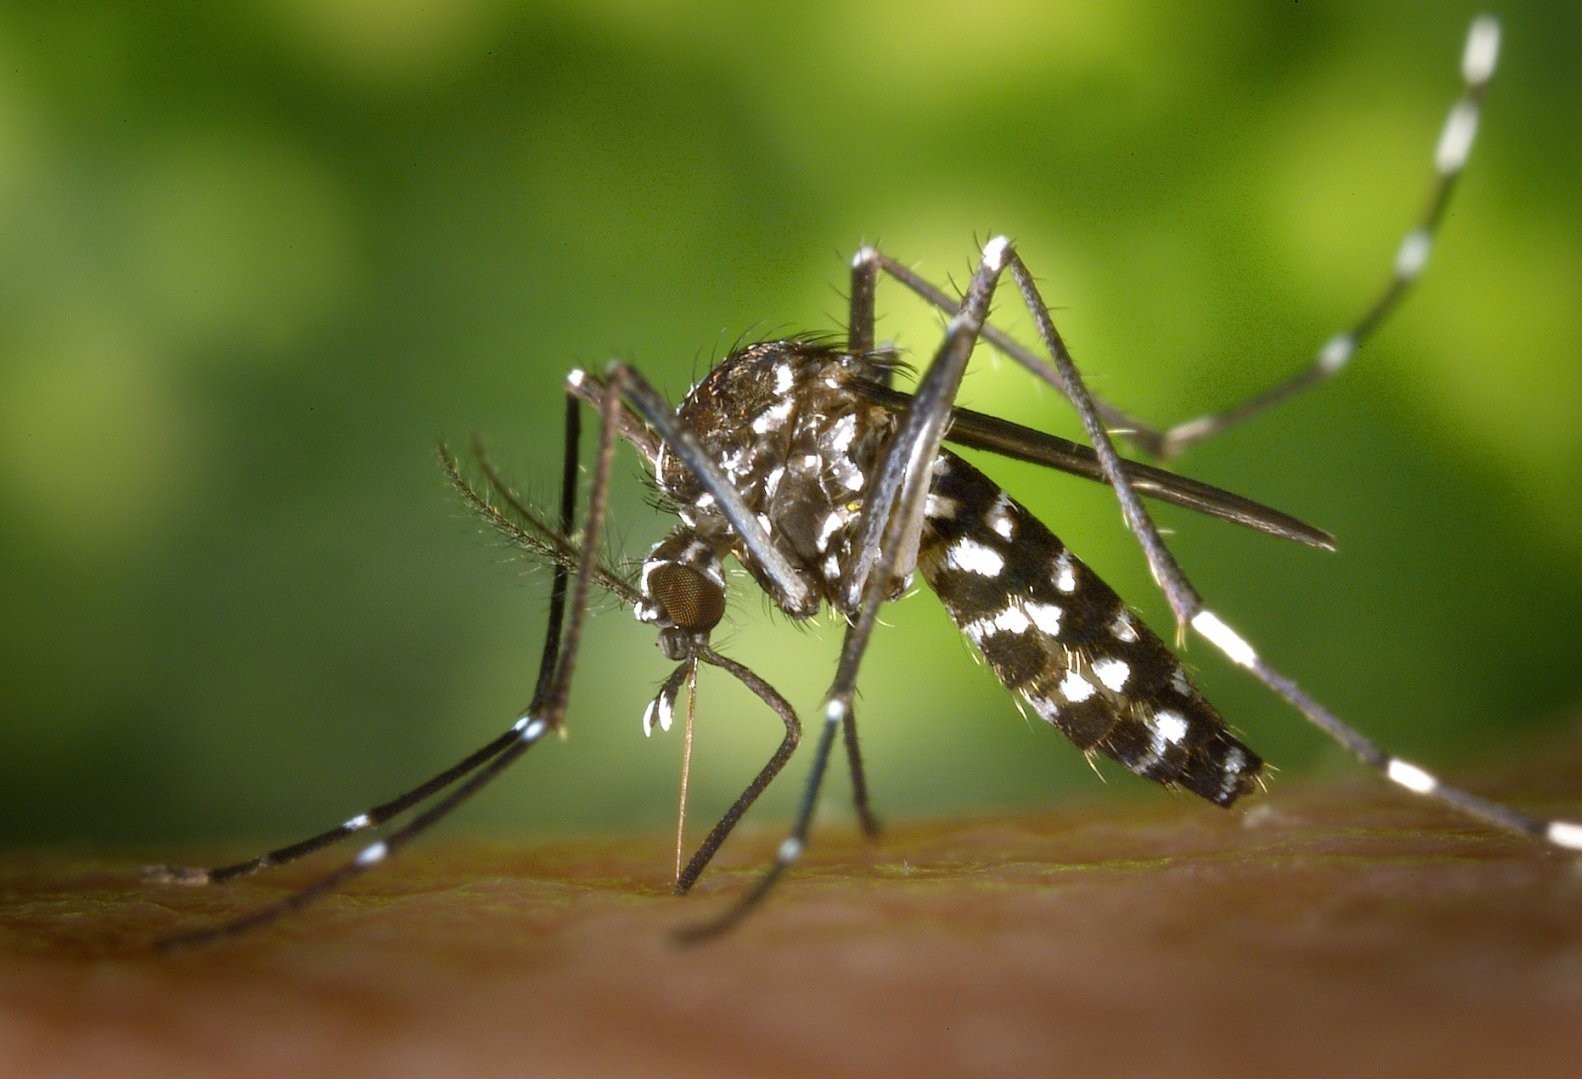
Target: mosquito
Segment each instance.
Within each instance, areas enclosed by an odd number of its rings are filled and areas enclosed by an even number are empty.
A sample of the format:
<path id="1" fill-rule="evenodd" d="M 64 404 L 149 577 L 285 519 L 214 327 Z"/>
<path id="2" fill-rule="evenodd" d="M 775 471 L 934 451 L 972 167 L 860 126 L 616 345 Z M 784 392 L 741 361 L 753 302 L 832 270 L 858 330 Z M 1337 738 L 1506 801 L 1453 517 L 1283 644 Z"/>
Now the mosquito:
<path id="1" fill-rule="evenodd" d="M 566 723 L 566 705 L 593 589 L 608 591 L 656 629 L 661 652 L 677 665 L 646 709 L 643 728 L 668 727 L 684 691 L 689 714 L 699 664 L 719 668 L 738 680 L 780 719 L 786 731 L 775 753 L 676 875 L 676 891 L 690 890 L 742 815 L 778 774 L 801 740 L 800 718 L 779 691 L 708 643 L 728 604 L 725 565 L 734 558 L 781 612 L 802 621 L 829 607 L 845 622 L 839 658 L 820 710 L 811 769 L 789 831 L 757 882 L 715 917 L 683 928 L 682 940 L 719 935 L 756 908 L 805 850 L 817 799 L 838 739 L 850 770 L 857 818 L 866 833 L 876 832 L 857 734 L 854 705 L 859 669 L 882 609 L 920 575 L 1006 688 L 1085 753 L 1107 756 L 1136 774 L 1227 808 L 1258 786 L 1264 762 L 1233 734 L 1168 646 L 1031 512 L 943 443 L 962 444 L 1046 465 L 1109 485 L 1172 612 L 1178 641 L 1194 631 L 1388 781 L 1498 827 L 1582 851 L 1582 823 L 1537 818 L 1449 785 L 1422 767 L 1383 751 L 1276 668 L 1202 600 L 1161 537 L 1141 500 L 1165 500 L 1312 547 L 1333 547 L 1328 534 L 1258 503 L 1117 454 L 1112 429 L 1147 456 L 1163 460 L 1337 374 L 1396 308 L 1425 268 L 1449 197 L 1467 161 L 1498 52 L 1498 23 L 1484 16 L 1473 21 L 1461 59 L 1462 88 L 1438 139 L 1428 204 L 1399 246 L 1390 277 L 1372 304 L 1296 374 L 1229 410 L 1159 430 L 1090 394 L 1025 263 L 1003 235 L 985 243 L 963 295 L 951 295 L 871 245 L 852 259 L 846 340 L 806 336 L 754 343 L 731 352 L 674 407 L 629 364 L 569 375 L 559 515 L 553 521 L 520 498 L 478 448 L 482 484 L 470 483 L 444 448 L 441 462 L 462 496 L 490 525 L 553 567 L 548 629 L 532 701 L 502 734 L 417 788 L 301 842 L 219 868 L 153 867 L 150 878 L 186 884 L 214 884 L 291 861 L 416 809 L 411 817 L 329 873 L 273 904 L 229 923 L 168 938 L 167 944 L 189 944 L 262 926 L 384 861 Z M 1079 418 L 1088 443 L 1074 443 L 954 404 L 969 359 L 981 340 L 1064 395 Z M 659 503 L 679 521 L 631 577 L 599 556 L 614 450 L 620 440 L 631 444 L 650 469 Z M 880 278 L 891 279 L 945 314 L 944 339 L 908 394 L 893 388 L 899 357 L 874 339 L 875 297 Z M 1028 348 L 988 322 L 991 303 L 1007 277 L 1030 314 L 1041 348 Z M 576 523 L 581 413 L 594 409 L 600 419 L 583 526 Z"/>

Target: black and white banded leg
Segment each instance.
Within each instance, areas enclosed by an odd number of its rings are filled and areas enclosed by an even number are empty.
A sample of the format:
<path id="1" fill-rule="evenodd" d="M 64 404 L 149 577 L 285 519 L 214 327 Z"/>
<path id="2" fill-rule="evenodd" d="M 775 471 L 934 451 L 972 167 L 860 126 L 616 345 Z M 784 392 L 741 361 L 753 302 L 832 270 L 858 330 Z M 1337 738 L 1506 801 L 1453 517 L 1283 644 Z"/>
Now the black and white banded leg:
<path id="1" fill-rule="evenodd" d="M 1402 237 L 1386 285 L 1352 324 L 1320 345 L 1309 365 L 1282 381 L 1221 412 L 1203 415 L 1165 428 L 1156 427 L 1096 397 L 1094 407 L 1110 429 L 1149 456 L 1169 460 L 1192 445 L 1266 411 L 1289 398 L 1338 374 L 1405 299 L 1427 266 L 1445 210 L 1473 149 L 1486 90 L 1496 70 L 1501 33 L 1497 19 L 1480 15 L 1470 26 L 1461 59 L 1462 92 L 1447 116 L 1433 153 L 1433 178 L 1423 212 Z M 952 312 L 960 301 L 909 268 L 881 254 L 872 253 L 873 273 L 854 275 L 852 296 L 854 308 L 861 302 L 871 313 L 875 274 L 880 270 L 939 308 Z M 1043 362 L 1037 353 L 992 325 L 984 328 L 983 338 L 997 350 L 1038 371 Z M 1043 377 L 1060 379 L 1045 371 Z"/>
<path id="2" fill-rule="evenodd" d="M 1469 29 L 1461 60 L 1462 94 L 1449 111 L 1433 156 L 1434 180 L 1419 220 L 1402 236 L 1387 284 L 1375 300 L 1349 328 L 1336 334 L 1319 347 L 1310 365 L 1279 383 L 1222 412 L 1200 416 L 1160 432 L 1143 426 L 1129 431 L 1125 437 L 1155 457 L 1169 459 L 1186 448 L 1266 410 L 1340 372 L 1407 295 L 1427 265 L 1444 212 L 1473 147 L 1486 89 L 1495 72 L 1499 48 L 1500 26 L 1492 16 L 1477 17 Z"/>
<path id="3" fill-rule="evenodd" d="M 590 587 L 599 574 L 595 543 L 586 542 L 572 565 L 555 558 L 548 628 L 533 699 L 506 731 L 462 760 L 407 793 L 353 817 L 336 828 L 243 862 L 216 868 L 157 866 L 145 868 L 145 878 L 157 882 L 197 885 L 218 883 L 297 859 L 382 824 L 427 802 L 428 806 L 384 837 L 362 848 L 352 859 L 276 902 L 228 923 L 164 937 L 157 945 L 166 950 L 235 935 L 269 923 L 308 904 L 378 864 L 465 802 L 562 722 Z M 580 404 L 568 398 L 559 533 L 570 535 L 574 522 Z M 614 447 L 607 432 L 602 438 L 589 512 L 596 512 L 605 498 L 602 477 Z"/>

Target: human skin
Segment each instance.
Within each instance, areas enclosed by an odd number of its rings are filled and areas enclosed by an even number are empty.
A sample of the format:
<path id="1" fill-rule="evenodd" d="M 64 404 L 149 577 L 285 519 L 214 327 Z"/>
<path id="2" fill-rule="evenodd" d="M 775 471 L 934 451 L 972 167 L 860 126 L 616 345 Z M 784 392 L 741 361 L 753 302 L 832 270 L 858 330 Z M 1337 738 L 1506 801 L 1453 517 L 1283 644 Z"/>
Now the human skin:
<path id="1" fill-rule="evenodd" d="M 820 826 L 805 860 L 765 905 L 726 938 L 683 948 L 673 931 L 719 910 L 755 878 L 778 835 L 749 821 L 689 898 L 670 897 L 663 835 L 504 844 L 441 840 L 420 844 L 306 910 L 243 936 L 166 954 L 149 946 L 157 937 L 245 913 L 313 877 L 317 861 L 209 889 L 144 884 L 130 858 L 13 853 L 0 862 L 0 1074 L 642 1074 L 1267 1074 L 1582 1074 L 1582 873 L 1574 856 L 1486 828 L 1376 782 L 1285 784 L 1244 813 L 1221 813 L 1181 797 L 989 818 L 895 823 L 872 845 L 838 824 Z M 1515 792 L 1535 811 L 1577 810 L 1582 762 L 1550 760 L 1545 771 L 1483 776 L 1482 790 Z"/>

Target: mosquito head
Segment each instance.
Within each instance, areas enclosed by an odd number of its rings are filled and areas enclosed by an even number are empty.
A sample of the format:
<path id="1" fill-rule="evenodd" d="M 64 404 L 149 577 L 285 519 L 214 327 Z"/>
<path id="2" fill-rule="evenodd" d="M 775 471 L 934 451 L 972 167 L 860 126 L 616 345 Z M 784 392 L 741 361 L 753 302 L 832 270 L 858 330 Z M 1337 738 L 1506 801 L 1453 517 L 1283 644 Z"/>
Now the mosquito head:
<path id="1" fill-rule="evenodd" d="M 725 583 L 720 553 L 700 539 L 692 529 L 683 527 L 672 532 L 654 547 L 644 562 L 641 578 L 642 597 L 635 609 L 638 619 L 656 625 L 660 631 L 659 646 L 667 658 L 679 661 L 691 655 L 696 644 L 704 641 L 723 617 L 725 609 Z"/>

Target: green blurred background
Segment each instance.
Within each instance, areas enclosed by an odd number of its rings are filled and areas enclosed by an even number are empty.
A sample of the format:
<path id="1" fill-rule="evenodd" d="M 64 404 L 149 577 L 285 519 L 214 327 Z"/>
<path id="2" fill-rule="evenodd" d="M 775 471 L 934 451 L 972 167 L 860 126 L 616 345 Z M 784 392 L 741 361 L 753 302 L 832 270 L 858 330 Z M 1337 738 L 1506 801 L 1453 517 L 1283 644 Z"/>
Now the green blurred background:
<path id="1" fill-rule="evenodd" d="M 1422 198 L 1472 4 L 703 3 L 305 0 L 209 5 L 7 3 L 0 16 L 0 701 L 0 842 L 170 845 L 291 840 L 411 785 L 503 728 L 529 695 L 548 584 L 463 513 L 434 466 L 434 441 L 484 434 L 510 473 L 542 494 L 556 478 L 561 378 L 570 367 L 630 357 L 674 397 L 739 338 L 841 328 L 847 256 L 874 239 L 933 278 L 961 277 L 992 230 L 1014 235 L 1098 392 L 1163 422 L 1227 404 L 1293 369 L 1372 296 Z M 1507 45 L 1476 153 L 1421 291 L 1339 382 L 1186 457 L 1183 467 L 1331 528 L 1343 550 L 1328 556 L 1176 512 L 1160 511 L 1203 593 L 1274 662 L 1383 744 L 1454 771 L 1507 748 L 1580 740 L 1582 564 L 1575 503 L 1582 484 L 1582 7 L 1500 3 Z M 961 813 L 1082 798 L 1172 797 L 1110 769 L 1107 786 L 1050 730 L 1023 720 L 929 596 L 891 607 L 863 675 L 860 715 L 878 808 L 888 816 Z M 500 832 L 664 826 L 672 817 L 681 739 L 640 735 L 641 710 L 667 669 L 648 632 L 608 603 L 593 623 L 566 744 L 542 746 L 461 818 L 460 827 Z M 1103 489 L 995 459 L 988 466 L 1159 627 L 1163 608 Z M 705 675 L 694 770 L 696 826 L 712 819 L 775 745 L 778 725 L 719 675 Z M 1225 715 L 1286 774 L 1355 775 L 1351 762 L 1196 640 L 1189 654 Z M 798 631 L 743 591 L 721 642 L 813 714 L 840 638 L 829 621 Z M 1071 432 L 1061 401 L 986 353 L 965 387 L 970 405 Z M 636 556 L 663 530 L 626 455 L 617 509 L 623 549 Z M 881 292 L 881 333 L 926 356 L 939 320 L 894 288 Z M 806 768 L 794 765 L 754 819 L 777 827 Z M 830 816 L 845 814 L 845 781 L 834 782 Z"/>

